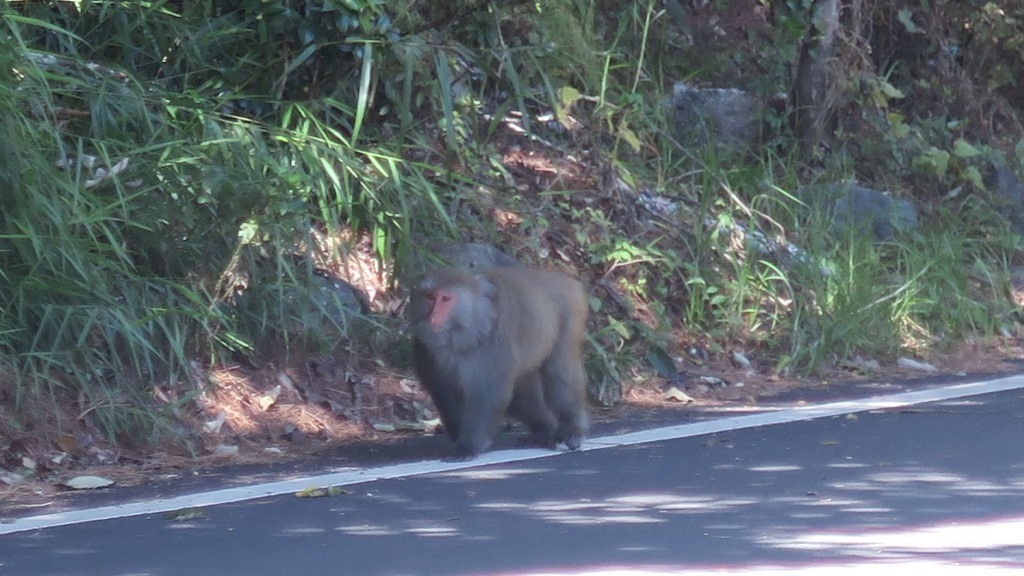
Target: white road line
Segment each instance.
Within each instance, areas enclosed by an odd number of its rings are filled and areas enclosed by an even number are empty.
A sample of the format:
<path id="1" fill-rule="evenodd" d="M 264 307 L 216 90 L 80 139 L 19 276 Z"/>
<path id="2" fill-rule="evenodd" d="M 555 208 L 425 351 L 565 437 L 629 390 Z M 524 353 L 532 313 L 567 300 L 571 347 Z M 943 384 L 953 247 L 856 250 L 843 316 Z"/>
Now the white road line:
<path id="1" fill-rule="evenodd" d="M 562 453 L 538 449 L 517 449 L 490 452 L 468 462 L 450 462 L 434 460 L 385 466 L 366 469 L 348 468 L 329 473 L 241 487 L 230 488 L 155 500 L 141 501 L 89 509 L 76 510 L 19 518 L 0 524 L 0 535 L 88 522 L 231 503 L 292 493 L 311 487 L 343 486 L 379 480 L 413 476 L 556 456 Z M 719 432 L 808 420 L 874 410 L 893 408 L 1024 388 L 1024 374 L 990 381 L 984 381 L 861 399 L 798 407 L 771 412 L 732 417 L 596 438 L 588 439 L 581 450 L 588 451 L 710 434 Z"/>

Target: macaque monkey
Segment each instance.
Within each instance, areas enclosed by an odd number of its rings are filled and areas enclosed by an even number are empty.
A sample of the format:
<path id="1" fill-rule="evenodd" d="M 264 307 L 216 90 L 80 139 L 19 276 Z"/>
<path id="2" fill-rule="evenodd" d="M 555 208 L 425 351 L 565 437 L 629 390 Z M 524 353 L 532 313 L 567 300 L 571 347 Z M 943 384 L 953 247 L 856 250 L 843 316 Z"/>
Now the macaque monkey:
<path id="1" fill-rule="evenodd" d="M 455 443 L 456 457 L 472 457 L 488 449 L 506 414 L 522 422 L 530 429 L 529 442 L 551 448 L 562 442 L 571 450 L 578 450 L 588 425 L 585 394 L 586 375 L 580 355 L 589 306 L 581 283 L 563 274 L 518 267 L 473 271 L 449 268 L 428 271 L 416 281 L 410 302 L 414 363 L 420 379 L 434 401 L 448 435 Z"/>

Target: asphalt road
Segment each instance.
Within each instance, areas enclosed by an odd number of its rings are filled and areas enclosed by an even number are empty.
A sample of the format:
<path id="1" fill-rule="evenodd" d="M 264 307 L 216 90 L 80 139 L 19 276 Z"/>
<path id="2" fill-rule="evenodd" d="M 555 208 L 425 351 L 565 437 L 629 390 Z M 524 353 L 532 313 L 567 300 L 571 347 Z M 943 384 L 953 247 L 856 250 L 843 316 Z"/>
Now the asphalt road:
<path id="1" fill-rule="evenodd" d="M 995 574 L 1024 573 L 1024 390 L 1019 389 L 951 400 L 669 439 L 350 485 L 346 495 L 300 499 L 291 494 L 204 508 L 198 517 L 176 521 L 154 514 L 0 534 L 0 575 L 204 575 L 621 574 L 703 573 L 728 574 L 822 573 Z"/>

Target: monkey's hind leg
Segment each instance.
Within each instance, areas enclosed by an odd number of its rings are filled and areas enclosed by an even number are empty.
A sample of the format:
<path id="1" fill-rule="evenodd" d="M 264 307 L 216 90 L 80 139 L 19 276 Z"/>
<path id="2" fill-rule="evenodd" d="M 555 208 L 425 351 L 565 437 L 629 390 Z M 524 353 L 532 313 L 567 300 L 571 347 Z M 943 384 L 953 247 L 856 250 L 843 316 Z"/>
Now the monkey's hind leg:
<path id="1" fill-rule="evenodd" d="M 569 450 L 578 450 L 589 426 L 586 404 L 586 375 L 578 347 L 574 349 L 560 344 L 541 370 L 544 395 L 548 407 L 556 416 L 558 423 L 554 438 L 557 443 L 564 443 Z"/>

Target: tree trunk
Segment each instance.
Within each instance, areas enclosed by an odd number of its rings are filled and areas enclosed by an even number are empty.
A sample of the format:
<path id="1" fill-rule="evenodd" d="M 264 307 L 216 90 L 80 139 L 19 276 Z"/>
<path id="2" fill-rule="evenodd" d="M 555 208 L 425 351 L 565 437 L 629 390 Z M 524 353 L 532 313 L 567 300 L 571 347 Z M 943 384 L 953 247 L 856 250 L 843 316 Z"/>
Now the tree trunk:
<path id="1" fill-rule="evenodd" d="M 801 144 L 805 149 L 810 149 L 827 140 L 831 136 L 829 127 L 832 114 L 833 94 L 828 72 L 828 66 L 834 55 L 836 37 L 839 25 L 839 0 L 817 0 L 812 8 L 811 25 L 802 47 L 792 91 L 794 107 L 794 127 Z"/>

